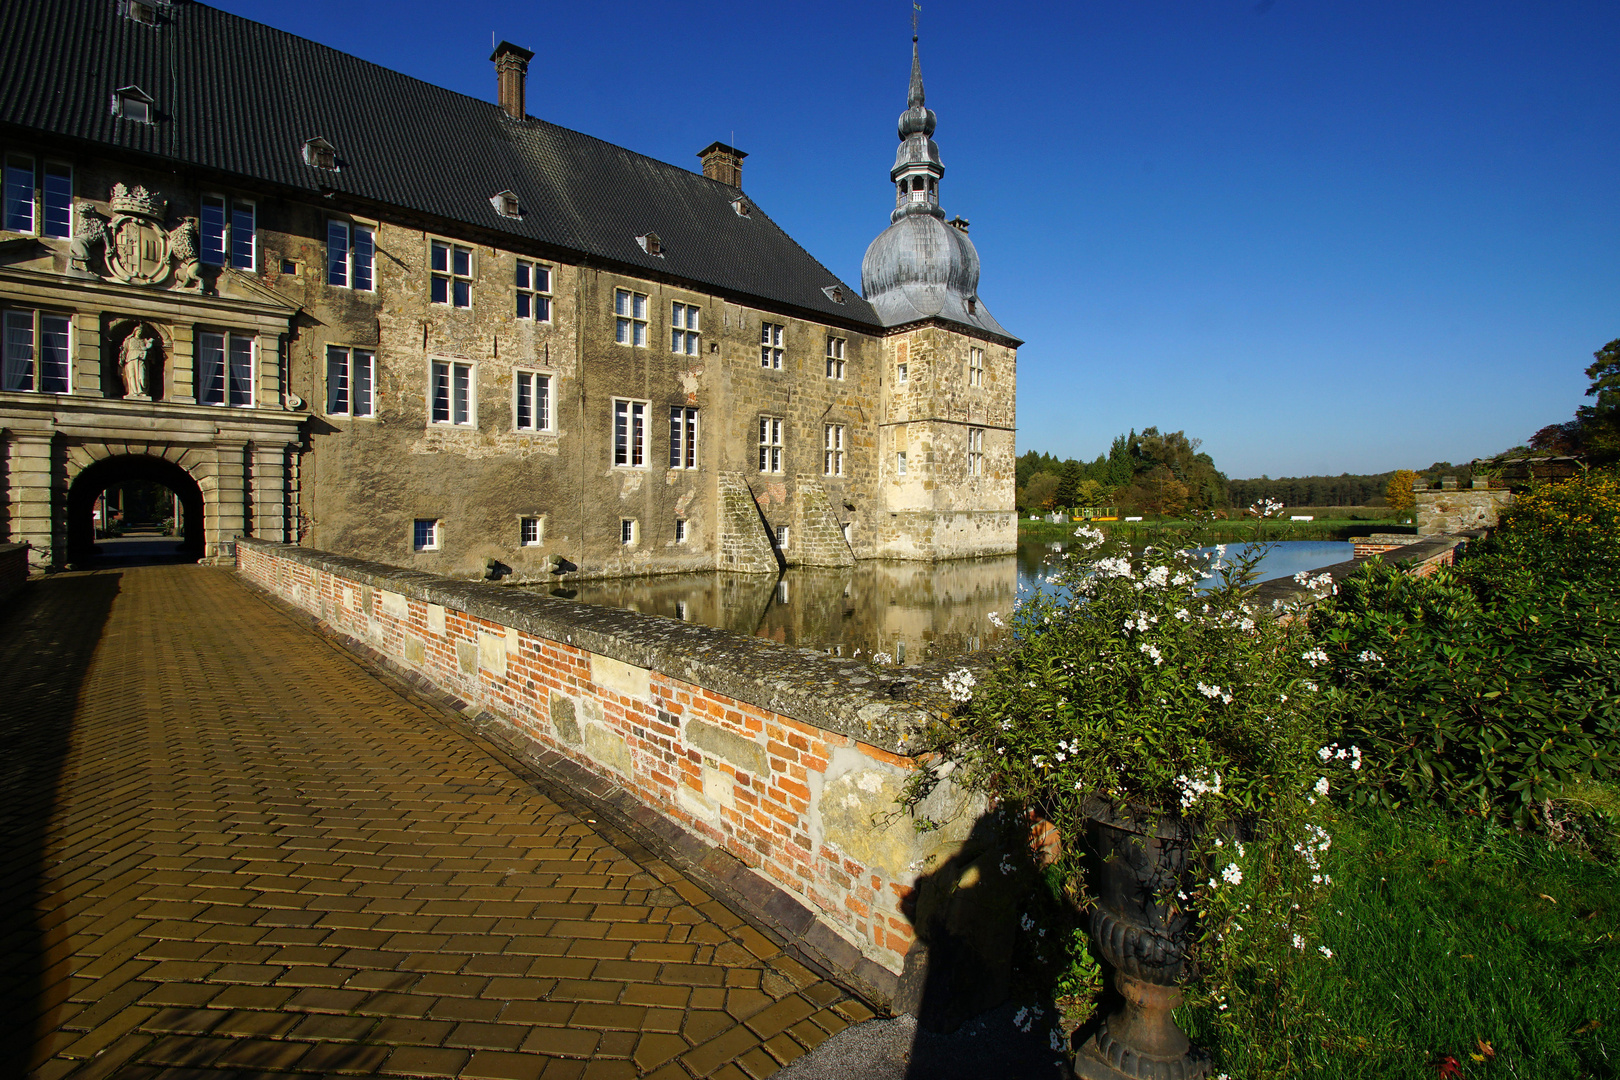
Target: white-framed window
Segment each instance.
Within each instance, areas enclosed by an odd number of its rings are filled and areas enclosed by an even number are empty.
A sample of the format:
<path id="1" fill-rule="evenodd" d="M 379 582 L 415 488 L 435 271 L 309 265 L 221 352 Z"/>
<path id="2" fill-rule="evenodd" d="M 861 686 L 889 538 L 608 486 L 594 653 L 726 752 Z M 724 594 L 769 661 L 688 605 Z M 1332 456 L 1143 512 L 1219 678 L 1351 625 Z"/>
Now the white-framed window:
<path id="1" fill-rule="evenodd" d="M 71 166 L 64 163 L 46 161 L 42 186 L 42 234 L 49 237 L 62 238 L 71 238 L 73 230 L 73 171 Z"/>
<path id="2" fill-rule="evenodd" d="M 671 302 L 671 352 L 695 356 L 700 354 L 700 308 L 694 305 L 677 302 Z"/>
<path id="3" fill-rule="evenodd" d="M 614 399 L 614 466 L 619 467 L 642 468 L 646 463 L 646 422 L 647 402 Z"/>
<path id="4" fill-rule="evenodd" d="M 640 347 L 648 346 L 648 299 L 647 295 L 623 289 L 615 289 L 614 309 L 616 318 L 616 343 Z"/>
<path id="5" fill-rule="evenodd" d="M 670 411 L 670 444 L 669 465 L 670 469 L 695 469 L 698 465 L 698 408 L 689 406 L 671 406 Z"/>
<path id="6" fill-rule="evenodd" d="M 514 427 L 520 431 L 551 431 L 553 421 L 552 376 L 545 373 L 519 370 L 515 372 Z"/>
<path id="7" fill-rule="evenodd" d="M 439 549 L 441 533 L 439 519 L 418 518 L 413 521 L 413 549 L 417 551 L 433 551 Z"/>
<path id="8" fill-rule="evenodd" d="M 520 518 L 520 546 L 527 547 L 540 546 L 543 542 L 544 533 L 543 526 L 543 518 L 536 516 Z"/>
<path id="9" fill-rule="evenodd" d="M 250 408 L 253 404 L 255 342 L 251 336 L 224 332 L 203 331 L 197 334 L 197 398 L 199 403 Z"/>
<path id="10" fill-rule="evenodd" d="M 677 518 L 674 523 L 675 529 L 675 541 L 678 543 L 685 543 L 688 541 L 689 533 L 687 520 L 683 518 Z M 684 619 L 684 613 L 680 616 Z"/>
<path id="11" fill-rule="evenodd" d="M 471 247 L 430 239 L 430 299 L 432 303 L 467 309 L 471 304 L 471 287 L 473 271 L 473 253 Z"/>
<path id="12" fill-rule="evenodd" d="M 346 287 L 361 291 L 374 290 L 375 239 L 373 229 L 369 226 L 337 220 L 328 220 L 327 283 L 333 286 Z"/>
<path id="13" fill-rule="evenodd" d="M 16 153 L 7 153 L 4 160 L 3 226 L 6 231 L 31 234 L 36 233 L 35 160 L 31 155 Z"/>
<path id="14" fill-rule="evenodd" d="M 515 278 L 516 302 L 516 316 L 521 319 L 528 319 L 540 322 L 549 322 L 551 318 L 551 269 L 547 266 L 521 259 L 516 261 Z"/>
<path id="15" fill-rule="evenodd" d="M 783 421 L 781 417 L 761 416 L 759 420 L 759 471 L 763 473 L 779 473 L 783 471 Z"/>
<path id="16" fill-rule="evenodd" d="M 347 415 L 355 417 L 375 417 L 375 356 L 371 351 L 339 346 L 327 346 L 327 414 L 332 415 Z"/>
<path id="17" fill-rule="evenodd" d="M 435 360 L 430 362 L 430 383 L 431 423 L 471 426 L 476 425 L 476 388 L 473 363 Z"/>
<path id="18" fill-rule="evenodd" d="M 844 451 L 845 425 L 828 424 L 824 426 L 824 474 L 830 476 L 842 476 L 844 472 Z"/>
<path id="19" fill-rule="evenodd" d="M 898 451 L 896 455 L 896 475 L 903 476 L 907 474 L 907 455 L 906 451 Z"/>
<path id="20" fill-rule="evenodd" d="M 896 374 L 896 379 L 897 383 L 908 383 L 908 364 L 903 362 L 897 365 Z"/>
<path id="21" fill-rule="evenodd" d="M 767 322 L 761 322 L 760 352 L 762 369 L 782 370 L 783 363 L 784 337 L 785 329 L 784 325 Z"/>
<path id="22" fill-rule="evenodd" d="M 969 353 L 968 376 L 968 385 L 974 387 L 980 387 L 984 386 L 985 362 L 985 352 L 982 348 L 970 347 Z"/>
<path id="23" fill-rule="evenodd" d="M 785 525 L 779 525 L 774 528 L 777 548 L 785 548 L 789 545 L 790 531 L 789 526 Z M 786 602 L 785 587 L 785 582 L 778 583 L 783 586 L 783 590 L 780 596 L 782 602 Z"/>
<path id="24" fill-rule="evenodd" d="M 113 92 L 110 104 L 112 115 L 135 123 L 149 124 L 154 122 L 154 99 L 138 87 L 132 85 L 117 89 Z"/>
<path id="25" fill-rule="evenodd" d="M 229 265 L 233 268 L 252 271 L 256 268 L 256 206 L 252 201 L 226 198 L 218 195 L 203 195 L 200 200 L 199 233 L 201 262 L 217 266 Z"/>
<path id="26" fill-rule="evenodd" d="M 0 317 L 0 390 L 64 394 L 71 391 L 71 322 L 67 316 L 26 309 L 6 309 Z"/>
<path id="27" fill-rule="evenodd" d="M 639 531 L 638 522 L 634 519 L 621 519 L 620 528 L 620 541 L 622 546 L 632 546 L 637 543 Z"/>
<path id="28" fill-rule="evenodd" d="M 828 335 L 826 343 L 826 377 L 830 379 L 845 380 L 845 357 L 846 339 Z"/>
<path id="29" fill-rule="evenodd" d="M 984 455 L 983 450 L 984 430 L 977 428 L 968 428 L 968 450 L 969 472 L 971 476 L 982 476 L 984 469 Z"/>

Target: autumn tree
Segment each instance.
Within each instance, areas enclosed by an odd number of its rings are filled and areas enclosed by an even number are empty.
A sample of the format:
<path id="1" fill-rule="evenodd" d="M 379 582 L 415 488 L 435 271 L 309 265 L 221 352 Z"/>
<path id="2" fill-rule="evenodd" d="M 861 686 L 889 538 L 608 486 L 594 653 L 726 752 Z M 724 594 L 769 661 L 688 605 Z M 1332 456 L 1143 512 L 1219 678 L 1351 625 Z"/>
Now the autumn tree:
<path id="1" fill-rule="evenodd" d="M 1415 511 L 1415 498 L 1414 485 L 1417 475 L 1413 470 L 1400 469 L 1394 472 L 1391 476 L 1385 491 L 1387 503 L 1397 516 L 1403 516 Z"/>

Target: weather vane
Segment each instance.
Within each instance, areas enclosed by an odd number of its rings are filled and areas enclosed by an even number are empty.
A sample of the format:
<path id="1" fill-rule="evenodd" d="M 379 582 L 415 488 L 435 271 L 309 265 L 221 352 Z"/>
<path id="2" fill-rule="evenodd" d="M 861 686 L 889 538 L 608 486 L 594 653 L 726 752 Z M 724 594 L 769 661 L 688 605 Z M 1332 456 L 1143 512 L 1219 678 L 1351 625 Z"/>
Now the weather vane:
<path id="1" fill-rule="evenodd" d="M 913 30 L 913 36 L 914 44 L 918 39 L 918 17 L 922 6 L 914 0 L 912 4 L 913 10 L 912 16 Z"/>

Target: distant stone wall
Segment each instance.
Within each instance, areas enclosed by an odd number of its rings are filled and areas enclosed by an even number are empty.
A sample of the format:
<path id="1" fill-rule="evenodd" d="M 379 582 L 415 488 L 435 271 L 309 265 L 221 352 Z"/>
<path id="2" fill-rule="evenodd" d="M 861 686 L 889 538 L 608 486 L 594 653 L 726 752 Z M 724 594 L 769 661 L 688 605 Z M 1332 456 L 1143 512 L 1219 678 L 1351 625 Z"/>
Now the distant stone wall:
<path id="1" fill-rule="evenodd" d="M 0 543 L 0 601 L 7 599 L 26 582 L 29 571 L 27 556 L 29 551 L 28 545 L 19 543 Z"/>
<path id="2" fill-rule="evenodd" d="M 1494 528 L 1497 524 L 1500 510 L 1512 501 L 1512 492 L 1504 488 L 1495 489 L 1487 487 L 1488 482 L 1480 480 L 1472 488 L 1460 489 L 1452 482 L 1437 489 L 1415 491 L 1418 537 L 1424 537 L 1453 534 L 1474 530 Z"/>
<path id="3" fill-rule="evenodd" d="M 787 899 L 812 911 L 821 929 L 800 941 L 846 971 L 863 958 L 893 979 L 913 941 L 912 927 L 900 908 L 918 879 L 960 851 L 984 805 L 944 783 L 922 809 L 948 826 L 922 834 L 895 802 L 914 763 L 920 731 L 942 671 L 921 667 L 882 669 L 808 650 L 791 649 L 701 626 L 476 582 L 460 581 L 246 538 L 237 544 L 237 567 L 245 577 L 338 632 L 368 644 L 391 663 L 492 714 L 518 739 L 559 753 L 632 794 L 640 803 L 730 853 Z M 867 974 L 865 981 L 887 997 L 883 977 Z"/>

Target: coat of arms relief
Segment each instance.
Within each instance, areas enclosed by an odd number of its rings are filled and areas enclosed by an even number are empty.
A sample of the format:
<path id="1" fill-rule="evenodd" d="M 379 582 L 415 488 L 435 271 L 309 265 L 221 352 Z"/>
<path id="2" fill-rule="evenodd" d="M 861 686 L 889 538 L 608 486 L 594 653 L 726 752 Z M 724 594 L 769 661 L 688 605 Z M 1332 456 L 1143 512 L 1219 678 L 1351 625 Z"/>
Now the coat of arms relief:
<path id="1" fill-rule="evenodd" d="M 104 217 L 90 203 L 78 203 L 75 233 L 70 246 L 70 267 L 85 274 L 101 274 L 96 265 L 99 261 L 106 277 L 131 285 L 159 286 L 173 279 L 173 287 L 201 289 L 203 281 L 199 266 L 197 218 L 184 216 L 172 229 L 164 226 L 166 201 L 139 184 L 132 189 L 119 182 L 113 187 L 109 200 L 110 217 Z"/>

